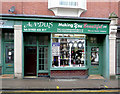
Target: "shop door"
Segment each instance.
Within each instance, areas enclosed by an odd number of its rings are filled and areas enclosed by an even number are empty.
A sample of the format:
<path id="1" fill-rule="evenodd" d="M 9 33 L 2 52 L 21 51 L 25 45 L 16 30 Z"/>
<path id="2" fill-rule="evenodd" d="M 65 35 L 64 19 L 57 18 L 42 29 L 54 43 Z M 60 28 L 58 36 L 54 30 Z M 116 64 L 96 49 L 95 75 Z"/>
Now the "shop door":
<path id="1" fill-rule="evenodd" d="M 102 54 L 101 56 L 101 51 L 100 47 L 90 47 L 89 52 L 90 52 L 89 55 L 90 58 L 89 63 L 89 75 L 93 75 L 91 74 L 96 75 L 101 75 L 101 70 L 102 72 L 101 65 L 101 60 L 102 56 L 101 58 Z"/>
<path id="2" fill-rule="evenodd" d="M 25 46 L 25 52 L 24 50 L 25 54 L 24 54 L 25 56 L 24 61 L 25 59 L 24 64 L 24 76 L 36 76 L 37 66 L 36 68 L 37 64 L 37 47 L 31 46 Z"/>
<path id="3" fill-rule="evenodd" d="M 12 42 L 5 42 L 4 45 L 4 72 L 3 70 L 4 74 L 13 74 L 14 72 L 14 43 Z"/>

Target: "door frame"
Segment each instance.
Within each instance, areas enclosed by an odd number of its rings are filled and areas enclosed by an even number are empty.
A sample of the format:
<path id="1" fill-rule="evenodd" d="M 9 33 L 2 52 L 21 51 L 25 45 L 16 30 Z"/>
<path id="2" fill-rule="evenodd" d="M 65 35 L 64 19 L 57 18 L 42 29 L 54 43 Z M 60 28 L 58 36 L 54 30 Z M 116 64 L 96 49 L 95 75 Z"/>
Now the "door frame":
<path id="1" fill-rule="evenodd" d="M 25 64 L 24 59 L 24 54 L 25 52 L 24 47 L 27 46 L 36 46 L 37 48 L 37 61 L 36 74 L 37 72 L 36 77 L 38 77 L 38 73 L 40 73 L 39 70 L 39 46 L 40 46 L 38 41 L 38 37 L 41 35 L 36 36 L 37 38 L 37 45 L 31 45 L 27 44 L 26 46 L 24 39 L 25 37 L 23 32 L 22 36 L 23 34 L 22 41 L 22 78 L 24 78 L 24 62 Z M 50 49 L 51 45 L 50 42 L 51 44 L 50 40 L 51 42 L 50 36 L 51 38 L 51 33 L 47 33 L 47 35 L 49 38 L 47 48 L 48 46 L 48 71 L 47 72 L 49 77 L 50 75 L 50 62 L 51 64 L 50 55 L 50 51 L 51 47 Z M 39 34 L 41 34 L 40 32 Z M 29 36 L 29 33 L 28 34 Z M 33 32 L 33 34 L 34 34 L 34 33 Z M 44 34 L 45 36 L 45 33 Z M 49 60 L 50 60 L 50 61 L 49 62 Z M 45 71 L 45 73 L 46 73 L 46 72 Z"/>

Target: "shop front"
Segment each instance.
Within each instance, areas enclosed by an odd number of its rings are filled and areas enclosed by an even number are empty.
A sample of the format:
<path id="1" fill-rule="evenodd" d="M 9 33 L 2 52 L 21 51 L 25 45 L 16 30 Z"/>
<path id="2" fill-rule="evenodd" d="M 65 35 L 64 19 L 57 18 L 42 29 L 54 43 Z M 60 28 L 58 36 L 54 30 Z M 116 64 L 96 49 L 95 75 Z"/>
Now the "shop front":
<path id="1" fill-rule="evenodd" d="M 2 29 L 0 32 L 0 43 L 1 53 L 0 66 L 2 69 L 2 73 L 0 74 L 14 74 L 14 77 L 22 78 L 27 77 L 40 77 L 63 78 L 86 78 L 90 75 L 100 75 L 106 78 L 109 78 L 109 72 L 110 74 L 109 67 L 109 27 L 110 21 L 109 19 L 87 18 L 68 18 L 48 16 L 49 17 L 39 16 L 33 16 L 29 15 L 25 16 L 21 15 L 15 16 L 17 15 L 3 15 L 0 26 Z"/>
<path id="2" fill-rule="evenodd" d="M 52 78 L 86 78 L 90 75 L 100 75 L 106 77 L 104 78 L 109 78 L 109 37 L 108 39 L 109 33 L 109 26 L 110 20 L 106 19 L 88 19 L 82 18 L 78 19 L 66 18 L 67 19 L 61 18 L 52 17 L 50 18 L 43 19 L 35 20 L 29 20 L 22 21 L 23 42 L 23 49 L 22 54 L 23 52 L 22 65 L 22 71 L 23 77 L 30 76 L 34 76 L 38 77 L 49 76 Z"/>

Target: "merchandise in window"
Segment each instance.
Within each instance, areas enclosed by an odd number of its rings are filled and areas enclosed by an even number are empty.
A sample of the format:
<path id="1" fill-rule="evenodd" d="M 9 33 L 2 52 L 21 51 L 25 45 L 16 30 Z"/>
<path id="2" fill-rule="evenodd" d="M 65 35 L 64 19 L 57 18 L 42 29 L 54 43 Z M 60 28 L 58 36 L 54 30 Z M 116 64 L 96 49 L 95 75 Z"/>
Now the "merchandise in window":
<path id="1" fill-rule="evenodd" d="M 63 34 L 65 35 L 58 34 L 54 35 L 56 34 L 54 34 L 52 40 L 52 67 L 85 67 L 85 37 L 84 35 L 84 39 L 82 35 L 81 34 L 81 38 L 79 34 L 76 36 L 79 36 L 79 38 L 75 38 L 75 36 L 71 34 Z M 60 37 L 57 36 L 61 35 L 60 36 Z"/>

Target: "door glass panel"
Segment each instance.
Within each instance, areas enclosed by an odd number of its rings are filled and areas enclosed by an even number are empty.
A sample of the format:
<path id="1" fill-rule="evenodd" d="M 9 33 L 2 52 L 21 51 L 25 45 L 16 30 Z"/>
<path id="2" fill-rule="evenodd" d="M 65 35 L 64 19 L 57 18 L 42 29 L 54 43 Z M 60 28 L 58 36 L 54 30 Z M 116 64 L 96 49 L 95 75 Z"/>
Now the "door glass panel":
<path id="1" fill-rule="evenodd" d="M 48 47 L 39 47 L 39 70 L 48 70 Z"/>
<path id="2" fill-rule="evenodd" d="M 25 39 L 25 44 L 34 45 L 38 44 L 37 43 L 36 36 L 26 36 Z"/>
<path id="3" fill-rule="evenodd" d="M 10 32 L 12 33 L 8 32 L 10 33 L 6 32 L 8 33 L 4 33 L 4 40 L 7 41 L 13 41 L 14 39 L 14 33 Z"/>
<path id="4" fill-rule="evenodd" d="M 48 36 L 40 36 L 38 40 L 39 41 L 39 45 L 48 45 Z"/>
<path id="5" fill-rule="evenodd" d="M 13 63 L 14 61 L 14 43 L 6 43 L 5 46 L 5 63 Z"/>
<path id="6" fill-rule="evenodd" d="M 99 48 L 97 47 L 92 47 L 91 50 L 91 65 L 99 65 Z"/>

